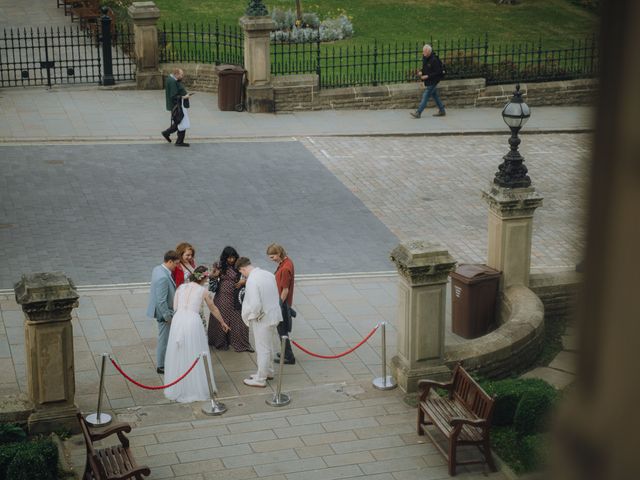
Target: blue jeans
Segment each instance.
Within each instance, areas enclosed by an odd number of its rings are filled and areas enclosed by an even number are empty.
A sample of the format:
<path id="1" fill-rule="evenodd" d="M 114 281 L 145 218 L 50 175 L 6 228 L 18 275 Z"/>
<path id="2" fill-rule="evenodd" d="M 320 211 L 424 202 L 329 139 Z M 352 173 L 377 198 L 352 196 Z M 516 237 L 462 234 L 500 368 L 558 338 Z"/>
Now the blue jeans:
<path id="1" fill-rule="evenodd" d="M 445 108 L 438 94 L 437 89 L 437 84 L 431 85 L 426 87 L 425 91 L 424 91 L 422 99 L 418 107 L 417 112 L 420 115 L 426 107 L 430 97 L 434 97 L 433 98 L 440 112 L 445 111 Z"/>
<path id="2" fill-rule="evenodd" d="M 165 321 L 157 321 L 158 325 L 158 339 L 156 352 L 157 354 L 157 368 L 164 368 L 165 357 L 169 335 L 170 329 L 170 324 Z"/>

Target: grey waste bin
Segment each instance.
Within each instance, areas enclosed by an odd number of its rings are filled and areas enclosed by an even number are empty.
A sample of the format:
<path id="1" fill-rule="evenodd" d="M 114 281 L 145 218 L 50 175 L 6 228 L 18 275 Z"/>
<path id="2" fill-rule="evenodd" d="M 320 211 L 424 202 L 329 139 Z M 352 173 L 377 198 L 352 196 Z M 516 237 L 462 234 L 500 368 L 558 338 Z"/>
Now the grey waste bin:
<path id="1" fill-rule="evenodd" d="M 219 65 L 215 67 L 218 77 L 218 108 L 222 111 L 243 111 L 242 99 L 243 77 L 245 71 L 242 67 L 234 65 Z"/>
<path id="2" fill-rule="evenodd" d="M 452 280 L 452 332 L 467 339 L 479 337 L 487 333 L 494 323 L 496 301 L 501 273 L 485 265 L 460 264 L 454 272 L 450 273 Z"/>

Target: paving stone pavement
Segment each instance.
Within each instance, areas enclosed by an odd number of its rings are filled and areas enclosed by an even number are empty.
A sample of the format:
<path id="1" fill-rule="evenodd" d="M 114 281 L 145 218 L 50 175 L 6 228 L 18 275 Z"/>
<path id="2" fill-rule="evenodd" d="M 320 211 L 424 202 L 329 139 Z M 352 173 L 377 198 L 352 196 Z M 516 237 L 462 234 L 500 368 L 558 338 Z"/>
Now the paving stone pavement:
<path id="1" fill-rule="evenodd" d="M 161 262 L 163 253 L 186 239 L 196 247 L 198 261 L 210 264 L 218 257 L 224 246 L 230 244 L 259 264 L 273 270 L 264 251 L 274 240 L 283 243 L 294 260 L 298 273 L 330 273 L 390 270 L 388 254 L 398 240 L 369 210 L 298 142 L 255 142 L 251 143 L 211 143 L 194 145 L 186 152 L 167 144 L 2 146 L 0 164 L 3 174 L 0 180 L 0 243 L 13 253 L 0 272 L 0 288 L 10 288 L 25 272 L 63 270 L 80 286 L 148 281 L 152 267 Z"/>
<path id="2" fill-rule="evenodd" d="M 402 241 L 413 239 L 430 239 L 444 244 L 458 262 L 486 262 L 488 206 L 481 198 L 481 189 L 488 187 L 504 154 L 508 151 L 507 135 L 472 136 L 406 137 L 402 138 L 374 137 L 306 137 L 300 141 L 339 179 Z M 534 187 L 544 198 L 543 206 L 535 212 L 532 248 L 532 268 L 560 267 L 572 267 L 581 260 L 584 246 L 583 221 L 591 134 L 523 134 L 521 148 Z"/>
<path id="3" fill-rule="evenodd" d="M 104 406 L 119 419 L 133 424 L 132 445 L 138 463 L 150 465 L 153 479 L 168 478 L 203 479 L 234 478 L 294 479 L 368 478 L 390 480 L 449 478 L 443 459 L 430 443 L 415 433 L 415 409 L 407 405 L 400 390 L 382 392 L 372 389 L 371 380 L 381 375 L 381 337 L 377 333 L 371 340 L 351 354 L 336 360 L 319 360 L 296 350 L 297 364 L 284 367 L 283 386 L 293 399 L 289 406 L 279 409 L 264 404 L 273 394 L 277 379 L 264 390 L 247 387 L 241 381 L 256 370 L 255 354 L 212 351 L 212 361 L 219 397 L 230 409 L 223 417 L 209 418 L 200 412 L 201 403 L 179 404 L 166 400 L 160 391 L 145 391 L 126 382 L 107 361 Z M 154 359 L 157 331 L 153 320 L 144 317 L 148 293 L 147 288 L 107 289 L 82 289 L 79 307 L 73 311 L 73 321 L 77 404 L 84 413 L 95 411 L 101 354 L 110 352 L 127 373 L 147 385 L 161 385 L 162 379 L 155 371 Z M 387 321 L 388 353 L 396 350 L 395 314 L 397 293 L 397 277 L 379 274 L 371 276 L 300 280 L 297 284 L 294 304 L 299 312 L 292 336 L 304 346 L 320 354 L 338 354 L 362 339 L 378 322 Z M 26 391 L 23 315 L 11 294 L 0 294 L 0 395 Z M 77 473 L 83 471 L 85 451 L 80 435 L 65 442 Z M 485 478 L 482 465 L 459 469 L 461 478 Z M 465 341 L 448 333 L 446 343 Z M 500 472 L 488 478 L 504 479 Z"/>

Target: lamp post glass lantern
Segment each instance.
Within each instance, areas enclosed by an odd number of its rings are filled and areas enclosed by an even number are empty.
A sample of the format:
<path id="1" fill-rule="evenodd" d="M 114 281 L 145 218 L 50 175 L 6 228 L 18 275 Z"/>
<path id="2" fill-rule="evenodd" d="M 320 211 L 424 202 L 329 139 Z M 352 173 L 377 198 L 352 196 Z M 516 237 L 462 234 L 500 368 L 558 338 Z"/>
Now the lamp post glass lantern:
<path id="1" fill-rule="evenodd" d="M 509 140 L 510 150 L 503 158 L 503 162 L 499 166 L 493 182 L 497 185 L 508 188 L 525 188 L 531 186 L 531 180 L 527 174 L 527 167 L 523 164 L 524 159 L 518 151 L 518 147 L 521 142 L 518 133 L 528 120 L 530 116 L 530 107 L 523 101 L 519 83 L 517 84 L 516 89 L 512 98 L 502 111 L 502 116 L 505 123 L 511 130 L 511 136 Z"/>

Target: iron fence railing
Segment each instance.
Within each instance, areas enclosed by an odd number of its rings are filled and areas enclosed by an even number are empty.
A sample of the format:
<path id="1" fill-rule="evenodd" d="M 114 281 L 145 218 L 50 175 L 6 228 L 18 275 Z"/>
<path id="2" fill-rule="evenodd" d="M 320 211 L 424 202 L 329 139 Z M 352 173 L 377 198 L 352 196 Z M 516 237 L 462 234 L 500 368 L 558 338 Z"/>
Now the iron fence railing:
<path id="1" fill-rule="evenodd" d="M 490 84 L 511 83 L 515 81 L 541 81 L 595 77 L 598 73 L 598 45 L 595 36 L 574 40 L 570 45 L 560 48 L 546 48 L 541 40 L 535 43 L 503 44 L 491 44 L 487 35 L 478 38 L 441 41 L 431 39 L 430 43 L 446 67 L 448 79 L 483 77 Z M 387 84 L 417 81 L 416 71 L 421 65 L 423 42 L 407 43 L 380 43 L 375 41 L 365 46 L 338 46 L 321 41 L 317 35 L 310 35 L 311 41 L 299 42 L 280 38 L 271 42 L 271 72 L 275 75 L 318 73 L 321 88 Z M 160 56 L 162 62 L 190 62 L 243 64 L 243 34 L 240 28 L 216 24 L 210 25 L 165 25 L 160 34 Z"/>
<path id="2" fill-rule="evenodd" d="M 113 75 L 114 79 L 118 81 L 129 80 L 135 80 L 136 70 L 135 39 L 131 23 L 114 24 L 112 36 L 112 53 Z"/>
<path id="3" fill-rule="evenodd" d="M 217 64 L 227 64 L 244 65 L 244 52 L 242 31 L 239 27 L 224 25 L 220 25 L 217 20 L 214 24 L 202 25 L 190 24 L 175 24 L 163 25 L 159 31 L 160 55 L 160 62 L 168 63 L 173 62 L 195 62 Z"/>
<path id="4" fill-rule="evenodd" d="M 489 85 L 525 81 L 532 82 L 596 77 L 598 70 L 598 45 L 594 36 L 573 41 L 569 47 L 545 49 L 542 42 L 507 45 L 490 45 L 486 36 L 480 39 L 448 41 L 429 41 L 433 48 L 445 65 L 448 79 L 459 79 L 475 77 L 484 77 Z M 421 65 L 423 43 L 407 44 L 381 44 L 375 42 L 365 47 L 329 47 L 317 45 L 318 53 L 318 64 L 316 70 L 319 74 L 321 88 L 398 83 L 417 80 L 416 72 Z"/>

